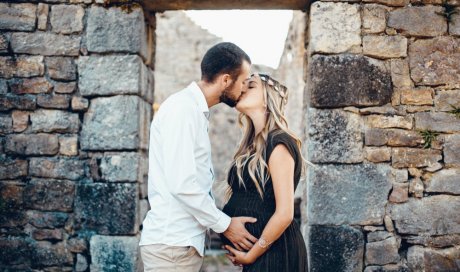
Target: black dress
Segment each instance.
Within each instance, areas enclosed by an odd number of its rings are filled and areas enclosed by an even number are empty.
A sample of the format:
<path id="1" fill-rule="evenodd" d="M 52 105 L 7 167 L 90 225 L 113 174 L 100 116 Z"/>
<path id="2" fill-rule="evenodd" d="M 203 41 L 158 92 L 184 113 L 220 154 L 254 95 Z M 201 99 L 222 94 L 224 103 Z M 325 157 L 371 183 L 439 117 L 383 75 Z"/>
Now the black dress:
<path id="1" fill-rule="evenodd" d="M 223 212 L 231 217 L 244 216 L 248 216 L 257 218 L 257 223 L 247 223 L 246 228 L 255 238 L 260 238 L 264 228 L 275 211 L 276 206 L 273 186 L 271 178 L 267 181 L 264 191 L 264 199 L 261 198 L 254 184 L 249 175 L 247 168 L 243 170 L 243 178 L 245 185 L 240 187 L 235 166 L 230 171 L 228 177 L 228 182 L 231 187 L 233 192 L 231 197 L 227 204 L 223 207 Z M 271 245 L 269 249 L 252 264 L 243 267 L 243 272 L 304 272 L 308 271 L 307 256 L 306 246 L 298 225 L 294 220 L 282 235 Z M 293 138 L 286 133 L 278 130 L 270 133 L 267 140 L 266 157 L 267 164 L 273 149 L 279 144 L 285 145 L 291 154 L 295 161 L 294 182 L 294 188 L 297 188 L 301 173 L 301 157 L 300 152 Z M 232 245 L 230 241 L 221 235 L 222 240 L 224 244 Z"/>

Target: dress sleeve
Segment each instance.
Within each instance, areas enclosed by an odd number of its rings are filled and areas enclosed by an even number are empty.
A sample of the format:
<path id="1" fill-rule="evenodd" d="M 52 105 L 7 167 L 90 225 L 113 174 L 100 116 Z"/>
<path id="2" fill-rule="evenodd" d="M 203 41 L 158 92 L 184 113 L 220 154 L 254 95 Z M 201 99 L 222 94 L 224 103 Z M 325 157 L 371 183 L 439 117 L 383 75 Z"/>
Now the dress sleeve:
<path id="1" fill-rule="evenodd" d="M 293 158 L 297 165 L 298 159 L 299 161 L 300 152 L 296 143 L 294 139 L 288 134 L 284 132 L 275 132 L 271 134 L 270 134 L 267 140 L 266 160 L 267 164 L 271 155 L 271 154 L 277 145 L 281 144 L 285 145 L 288 150 Z"/>

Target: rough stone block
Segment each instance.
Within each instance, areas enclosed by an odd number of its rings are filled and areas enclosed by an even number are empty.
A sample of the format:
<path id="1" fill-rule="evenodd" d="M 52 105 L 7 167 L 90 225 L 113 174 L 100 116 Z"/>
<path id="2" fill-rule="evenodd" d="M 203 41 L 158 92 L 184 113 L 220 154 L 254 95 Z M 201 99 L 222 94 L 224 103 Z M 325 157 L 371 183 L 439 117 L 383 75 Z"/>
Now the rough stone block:
<path id="1" fill-rule="evenodd" d="M 410 271 L 460 271 L 460 264 L 458 260 L 460 259 L 460 247 L 452 247 L 444 249 L 436 249 L 426 248 L 419 246 L 413 246 L 408 249 L 407 258 L 408 264 Z"/>
<path id="2" fill-rule="evenodd" d="M 52 79 L 61 80 L 76 80 L 76 65 L 73 58 L 65 57 L 46 57 L 45 62 L 47 68 L 48 74 Z"/>
<path id="3" fill-rule="evenodd" d="M 346 3 L 332 3 L 316 2 L 311 5 L 310 18 L 310 35 L 309 39 L 311 52 L 328 53 L 357 52 L 361 44 L 361 17 L 358 5 L 353 5 Z"/>
<path id="4" fill-rule="evenodd" d="M 59 137 L 59 153 L 63 155 L 70 156 L 78 155 L 78 137 L 76 136 L 63 136 Z"/>
<path id="5" fill-rule="evenodd" d="M 98 6 L 92 6 L 89 10 L 87 25 L 87 33 L 86 38 L 88 51 L 101 53 L 106 52 L 120 52 L 137 53 L 147 59 L 148 50 L 147 45 L 147 38 L 142 8 L 135 8 L 130 12 L 125 11 L 120 7 L 116 7 L 106 8 Z M 125 67 L 127 72 L 130 69 Z"/>
<path id="6" fill-rule="evenodd" d="M 89 106 L 89 102 L 88 99 L 81 97 L 77 96 L 73 96 L 71 102 L 71 104 L 72 110 L 77 111 L 85 111 L 87 110 Z"/>
<path id="7" fill-rule="evenodd" d="M 36 32 L 34 33 L 12 33 L 10 42 L 13 52 L 18 53 L 33 54 L 47 56 L 59 56 L 63 55 L 74 56 L 79 56 L 81 37 L 77 36 L 68 36 L 43 32 Z"/>
<path id="8" fill-rule="evenodd" d="M 30 110 L 34 110 L 36 107 L 36 99 L 34 96 L 30 95 L 20 95 L 6 94 L 8 95 L 0 96 L 0 111 L 7 111 L 13 109 Z M 1 132 L 1 127 L 0 130 Z"/>
<path id="9" fill-rule="evenodd" d="M 52 31 L 56 33 L 67 34 L 77 33 L 83 31 L 83 19 L 85 12 L 82 6 L 76 5 L 52 5 L 51 9 L 50 24 L 51 22 Z"/>
<path id="10" fill-rule="evenodd" d="M 386 144 L 390 146 L 399 147 L 414 147 L 421 146 L 424 142 L 423 137 L 416 131 L 411 130 L 395 129 L 389 129 L 391 130 L 386 130 L 387 140 Z"/>
<path id="11" fill-rule="evenodd" d="M 23 210 L 23 194 L 24 188 L 23 184 L 15 182 L 0 182 L 0 194 L 2 206 L 2 212 L 8 211 Z"/>
<path id="12" fill-rule="evenodd" d="M 78 114 L 70 113 L 65 111 L 55 110 L 49 110 L 41 109 L 35 111 L 30 114 L 31 125 L 30 127 L 32 132 L 50 132 L 73 133 L 77 133 L 79 130 L 80 122 Z"/>
<path id="13" fill-rule="evenodd" d="M 57 154 L 59 149 L 58 138 L 56 135 L 50 134 L 39 133 L 37 134 L 16 134 L 6 136 L 5 148 L 5 152 L 20 155 L 52 155 Z"/>
<path id="14" fill-rule="evenodd" d="M 70 97 L 66 95 L 60 95 L 58 94 L 54 95 L 46 94 L 42 94 L 37 96 L 37 105 L 43 108 L 65 109 L 69 108 L 70 101 Z"/>
<path id="15" fill-rule="evenodd" d="M 46 241 L 41 241 L 33 244 L 33 250 L 32 257 L 32 261 L 35 266 L 54 266 L 73 265 L 73 256 L 71 252 L 67 250 L 65 242 L 61 242 L 54 244 L 50 242 Z"/>
<path id="16" fill-rule="evenodd" d="M 50 229 L 64 227 L 65 224 L 69 217 L 68 213 L 62 212 L 45 212 L 33 210 L 29 210 L 28 212 L 27 210 L 27 219 L 30 224 L 37 228 L 45 228 Z"/>
<path id="17" fill-rule="evenodd" d="M 29 112 L 25 111 L 14 111 L 12 112 L 13 124 L 13 131 L 16 132 L 21 132 L 27 129 L 28 124 L 29 120 Z"/>
<path id="18" fill-rule="evenodd" d="M 369 264 L 382 265 L 399 262 L 400 258 L 398 252 L 399 244 L 394 236 L 389 238 L 382 241 L 371 242 L 366 244 L 366 264 L 369 265 Z"/>
<path id="19" fill-rule="evenodd" d="M 390 161 L 391 159 L 391 149 L 387 147 L 366 147 L 364 150 L 365 154 L 365 157 L 368 161 L 377 163 L 379 162 L 383 162 Z"/>
<path id="20" fill-rule="evenodd" d="M 425 191 L 427 192 L 444 193 L 460 195 L 460 169 L 456 168 L 450 169 L 444 169 L 433 174 L 429 180 L 425 180 Z"/>
<path id="21" fill-rule="evenodd" d="M 54 92 L 57 93 L 69 94 L 74 92 L 76 88 L 76 83 L 74 82 L 54 82 Z"/>
<path id="22" fill-rule="evenodd" d="M 0 156 L 0 179 L 13 179 L 21 177 L 27 176 L 28 172 L 28 164 L 27 160 L 23 160 L 7 158 Z"/>
<path id="23" fill-rule="evenodd" d="M 44 61 L 43 63 L 44 57 L 42 56 L 18 56 L 14 58 L 7 56 L 0 56 L 0 77 L 6 78 L 19 77 L 25 77 L 44 76 Z"/>
<path id="24" fill-rule="evenodd" d="M 452 135 L 446 136 L 443 153 L 444 151 L 444 161 L 447 166 L 460 166 L 460 135 L 458 134 L 454 134 Z"/>
<path id="25" fill-rule="evenodd" d="M 359 115 L 339 110 L 321 110 L 310 108 L 307 116 L 309 124 L 309 131 L 308 129 L 309 140 L 307 144 L 307 155 L 309 160 L 313 162 L 335 162 L 346 163 L 361 162 L 364 158 L 362 144 L 362 138 L 361 134 L 362 128 L 362 120 Z M 321 150 L 328 150 L 328 152 L 324 152 Z"/>
<path id="26" fill-rule="evenodd" d="M 435 164 L 442 159 L 441 151 L 437 150 L 416 148 L 392 148 L 392 166 L 396 168 L 419 167 L 429 167 Z"/>
<path id="27" fill-rule="evenodd" d="M 39 3 L 37 9 L 37 28 L 40 30 L 46 30 L 47 28 L 48 17 L 49 11 L 49 4 Z"/>
<path id="28" fill-rule="evenodd" d="M 143 165 L 142 160 L 148 160 L 139 153 L 133 153 L 123 152 L 125 153 L 111 154 L 106 154 L 101 158 L 100 169 L 101 174 L 101 178 L 107 181 L 116 182 L 140 182 L 143 180 L 143 176 L 148 173 L 143 173 Z"/>
<path id="29" fill-rule="evenodd" d="M 444 36 L 431 39 L 420 39 L 414 42 L 409 45 L 409 54 L 411 77 L 416 85 L 438 85 L 456 83 L 460 82 L 460 73 L 456 72 L 460 70 L 460 55 L 457 50 L 460 46 L 460 39 L 458 38 Z M 427 19 L 419 15 L 421 19 L 428 23 L 433 24 Z"/>
<path id="30" fill-rule="evenodd" d="M 129 183 L 91 183 L 89 184 L 81 184 L 77 185 L 76 199 L 75 204 L 75 224 L 76 229 L 82 229 L 93 230 L 100 234 L 114 235 L 135 234 L 138 232 L 137 218 L 138 194 L 137 185 Z"/>
<path id="31" fill-rule="evenodd" d="M 24 190 L 24 195 L 27 200 L 25 204 L 28 208 L 46 211 L 63 211 L 65 212 L 72 211 L 75 191 L 75 186 L 73 182 L 64 180 L 52 180 L 32 179 L 26 186 Z"/>
<path id="32" fill-rule="evenodd" d="M 150 123 L 150 107 L 148 103 L 136 96 L 113 96 L 115 97 L 98 98 L 92 99 L 89 110 L 85 113 L 83 125 L 81 133 L 81 148 L 84 150 L 112 150 L 146 148 L 148 139 L 148 125 L 142 125 L 142 123 Z"/>
<path id="33" fill-rule="evenodd" d="M 386 27 L 386 19 L 389 9 L 388 7 L 381 5 L 373 4 L 363 5 L 362 16 L 363 16 L 362 23 L 363 33 L 371 34 L 384 32 Z"/>
<path id="34" fill-rule="evenodd" d="M 11 115 L 7 114 L 0 114 L 0 135 L 5 135 L 13 132 L 13 120 Z"/>
<path id="35" fill-rule="evenodd" d="M 0 263 L 4 265 L 30 265 L 31 261 L 31 257 L 33 249 L 32 244 L 33 240 L 30 238 L 10 236 L 4 236 L 0 238 Z"/>
<path id="36" fill-rule="evenodd" d="M 30 175 L 38 177 L 51 178 L 60 178 L 64 179 L 77 180 L 81 179 L 84 175 L 85 162 L 77 159 L 65 158 L 44 158 L 39 157 L 35 158 L 30 159 L 29 171 Z"/>
<path id="37" fill-rule="evenodd" d="M 138 244 L 139 242 L 137 237 L 127 236 L 119 236 L 121 237 L 94 235 L 90 241 L 91 260 L 92 259 L 90 270 L 93 271 L 110 271 L 115 269 L 121 271 L 137 271 L 138 258 L 140 258 L 140 254 L 138 254 Z"/>
<path id="38" fill-rule="evenodd" d="M 408 202 L 400 204 L 392 204 L 387 207 L 390 217 L 392 218 L 399 233 L 403 234 L 430 235 L 440 235 L 456 233 L 460 233 L 460 215 L 458 212 L 460 209 L 460 196 L 440 195 L 434 195 L 436 196 L 424 197 L 420 199 L 410 197 Z"/>
<path id="39" fill-rule="evenodd" d="M 5 30 L 27 31 L 31 31 L 35 30 L 36 13 L 37 7 L 35 4 L 24 3 L 18 4 L 0 3 L 0 29 Z"/>
<path id="40" fill-rule="evenodd" d="M 371 57 L 382 58 L 381 59 L 407 57 L 407 38 L 400 36 L 372 36 L 368 35 L 363 37 L 363 54 Z"/>
<path id="41" fill-rule="evenodd" d="M 46 78 L 42 77 L 34 77 L 36 78 L 16 79 L 12 80 L 9 82 L 10 88 L 12 93 L 17 94 L 33 94 L 46 93 L 50 93 L 53 87 L 53 86 Z"/>
<path id="42" fill-rule="evenodd" d="M 314 107 L 323 108 L 350 106 L 364 106 L 383 105 L 390 102 L 392 91 L 391 80 L 391 76 L 388 68 L 383 61 L 377 60 L 362 56 L 352 55 L 343 55 L 333 56 L 316 55 L 312 57 L 310 68 L 310 80 L 309 84 L 311 91 L 311 103 Z"/>
<path id="43" fill-rule="evenodd" d="M 426 89 L 406 89 L 401 91 L 401 104 L 412 105 L 433 105 L 433 95 L 434 93 L 432 89 L 428 89 L 424 88 Z"/>
<path id="44" fill-rule="evenodd" d="M 353 271 L 362 271 L 363 267 L 364 243 L 364 238 L 362 232 L 358 229 L 347 226 L 318 226 L 314 225 L 310 227 L 309 238 L 309 267 L 311 272 L 336 271 L 352 272 Z"/>
<path id="45" fill-rule="evenodd" d="M 7 53 L 8 51 L 9 40 L 8 39 L 4 34 L 0 34 L 0 53 Z"/>
<path id="46" fill-rule="evenodd" d="M 366 122 L 369 127 L 374 128 L 395 128 L 412 129 L 413 125 L 413 120 L 411 116 L 392 116 L 374 115 L 370 115 L 366 117 Z"/>
<path id="47" fill-rule="evenodd" d="M 395 203 L 402 203 L 408 201 L 408 194 L 409 184 L 407 183 L 394 183 L 393 185 L 393 189 L 390 195 L 389 200 L 390 202 Z"/>
<path id="48" fill-rule="evenodd" d="M 396 7 L 403 7 L 409 4 L 410 2 L 410 0 L 365 0 L 362 2 L 370 2 L 382 4 L 387 6 Z"/>
<path id="49" fill-rule="evenodd" d="M 63 239 L 63 230 L 61 229 L 36 229 L 32 231 L 32 237 L 36 240 L 46 240 L 59 241 Z"/>
<path id="50" fill-rule="evenodd" d="M 429 6 L 409 6 L 399 9 L 394 10 L 390 12 L 387 25 L 400 31 L 401 33 L 413 36 L 424 37 L 434 37 L 442 35 L 447 32 L 447 24 L 445 18 L 437 13 L 443 13 L 443 8 L 439 6 Z"/>
<path id="51" fill-rule="evenodd" d="M 391 76 L 394 87 L 399 88 L 405 88 L 410 87 L 413 85 L 412 81 L 410 77 L 409 63 L 408 63 L 407 59 L 393 59 L 390 61 L 391 69 Z"/>
<path id="52" fill-rule="evenodd" d="M 435 100 L 434 102 L 436 111 L 450 111 L 454 109 L 453 106 L 456 107 L 460 108 L 460 89 L 458 90 L 454 90 L 438 91 L 435 96 Z"/>
<path id="53" fill-rule="evenodd" d="M 416 129 L 451 133 L 456 132 L 460 132 L 460 123 L 458 118 L 453 114 L 442 112 L 419 112 L 415 114 L 415 125 Z"/>
<path id="54" fill-rule="evenodd" d="M 390 181 L 391 175 L 390 169 L 387 165 L 381 164 L 359 164 L 355 165 L 332 165 L 322 166 L 309 172 L 308 178 L 308 222 L 311 224 L 358 224 L 362 225 L 371 224 L 382 224 L 388 195 L 392 186 Z"/>

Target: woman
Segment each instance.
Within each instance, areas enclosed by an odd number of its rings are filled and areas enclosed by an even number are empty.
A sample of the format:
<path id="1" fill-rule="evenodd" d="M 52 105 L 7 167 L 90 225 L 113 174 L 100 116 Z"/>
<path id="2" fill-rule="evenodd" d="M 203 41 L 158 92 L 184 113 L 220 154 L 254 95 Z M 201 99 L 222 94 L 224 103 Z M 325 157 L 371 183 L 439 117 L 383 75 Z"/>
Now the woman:
<path id="1" fill-rule="evenodd" d="M 246 225 L 248 231 L 259 240 L 251 247 L 247 245 L 233 245 L 222 235 L 225 248 L 230 252 L 226 256 L 236 265 L 243 265 L 243 271 L 280 272 L 302 272 L 307 271 L 307 259 L 305 243 L 297 223 L 293 221 L 294 209 L 294 192 L 298 184 L 304 165 L 300 150 L 301 142 L 288 128 L 287 122 L 284 116 L 284 111 L 287 101 L 287 89 L 277 81 L 264 74 L 252 75 L 236 107 L 240 113 L 239 120 L 244 130 L 243 136 L 228 175 L 229 192 L 231 196 L 223 211 L 230 216 L 248 216 L 258 218 L 256 223 Z M 242 248 L 251 248 L 247 252 Z"/>

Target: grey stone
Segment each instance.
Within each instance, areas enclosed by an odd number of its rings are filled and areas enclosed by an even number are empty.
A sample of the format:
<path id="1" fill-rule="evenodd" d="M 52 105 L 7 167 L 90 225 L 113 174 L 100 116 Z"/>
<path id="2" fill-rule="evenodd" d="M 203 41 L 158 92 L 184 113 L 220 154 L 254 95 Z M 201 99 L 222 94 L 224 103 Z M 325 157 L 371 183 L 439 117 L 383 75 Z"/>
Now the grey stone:
<path id="1" fill-rule="evenodd" d="M 39 266 L 54 266 L 73 265 L 73 257 L 71 252 L 67 250 L 65 242 L 62 242 L 54 244 L 50 242 L 45 241 L 41 241 L 34 244 L 33 249 L 32 260 L 33 264 Z"/>
<path id="2" fill-rule="evenodd" d="M 10 42 L 13 52 L 17 53 L 34 54 L 46 56 L 61 55 L 78 56 L 79 53 L 81 37 L 77 36 L 68 36 L 43 32 L 37 32 L 33 33 L 13 33 Z"/>
<path id="3" fill-rule="evenodd" d="M 446 136 L 445 141 L 444 148 L 443 153 L 444 151 L 444 161 L 447 166 L 460 166 L 460 135 L 458 134 L 454 134 L 452 135 Z"/>
<path id="4" fill-rule="evenodd" d="M 32 236 L 36 241 L 43 240 L 58 241 L 62 241 L 63 239 L 63 230 L 61 229 L 36 229 L 32 231 Z"/>
<path id="5" fill-rule="evenodd" d="M 30 110 L 34 110 L 36 107 L 36 100 L 35 96 L 26 94 L 27 95 L 20 95 L 6 94 L 8 95 L 0 96 L 0 111 L 7 111 L 13 109 Z M 0 133 L 1 135 L 2 125 L 0 124 Z M 1 119 L 0 117 L 0 122 L 1 124 Z"/>
<path id="6" fill-rule="evenodd" d="M 139 56 L 133 55 L 127 55 L 123 56 L 97 56 L 81 57 L 78 62 L 79 78 L 79 89 L 83 96 L 105 95 L 128 94 L 136 94 L 141 95 L 147 91 L 145 75 L 147 69 Z"/>
<path id="7" fill-rule="evenodd" d="M 372 59 L 368 57 L 353 55 L 343 55 L 333 56 L 316 55 L 312 57 L 310 67 L 310 80 L 309 84 L 311 91 L 311 104 L 315 107 L 325 107 L 362 106 L 384 105 L 390 102 L 392 93 L 391 76 L 389 70 L 383 61 Z"/>
<path id="8" fill-rule="evenodd" d="M 0 263 L 3 265 L 16 265 L 21 264 L 26 265 L 30 265 L 32 252 L 34 249 L 32 245 L 33 239 L 26 237 L 2 236 L 0 239 Z"/>
<path id="9" fill-rule="evenodd" d="M 409 268 L 404 264 L 387 264 L 389 265 L 379 266 L 367 266 L 364 271 L 365 272 L 410 272 Z"/>
<path id="10" fill-rule="evenodd" d="M 11 115 L 9 114 L 0 114 L 0 135 L 5 135 L 10 133 L 13 132 L 13 119 Z M 0 104 L 1 106 L 1 102 Z"/>
<path id="11" fill-rule="evenodd" d="M 136 96 L 113 96 L 115 97 L 97 98 L 91 100 L 90 107 L 85 114 L 81 135 L 81 148 L 84 150 L 111 150 L 147 148 L 148 134 L 148 129 L 150 121 L 151 108 L 148 103 Z"/>
<path id="12" fill-rule="evenodd" d="M 382 224 L 388 195 L 392 187 L 390 180 L 391 171 L 389 166 L 382 164 L 358 164 L 356 165 L 324 165 L 310 171 L 307 178 L 308 184 L 308 222 L 311 224 L 358 224 L 362 225 L 373 224 Z"/>
<path id="13" fill-rule="evenodd" d="M 38 177 L 51 178 L 60 178 L 64 179 L 77 180 L 81 179 L 84 175 L 85 162 L 77 159 L 65 158 L 43 158 L 40 157 L 36 158 L 31 158 L 30 160 L 29 171 L 30 175 Z"/>
<path id="14" fill-rule="evenodd" d="M 77 260 L 75 266 L 75 271 L 80 272 L 86 271 L 88 268 L 88 263 L 85 256 L 81 254 L 77 254 Z"/>
<path id="15" fill-rule="evenodd" d="M 29 223 L 38 228 L 45 228 L 50 229 L 64 227 L 64 225 L 68 219 L 69 217 L 67 213 L 63 212 L 45 212 L 33 210 L 29 210 L 28 212 L 27 210 L 27 219 Z"/>
<path id="16" fill-rule="evenodd" d="M 57 94 L 53 95 L 47 94 L 42 94 L 37 96 L 37 105 L 43 108 L 65 109 L 69 108 L 70 100 L 70 96 Z"/>
<path id="17" fill-rule="evenodd" d="M 415 125 L 416 129 L 422 130 L 426 130 L 444 132 L 450 133 L 455 132 L 460 132 L 460 123 L 458 118 L 453 114 L 442 112 L 419 112 L 415 114 Z"/>
<path id="18" fill-rule="evenodd" d="M 390 62 L 391 72 L 391 76 L 394 87 L 401 88 L 405 88 L 413 86 L 412 79 L 411 81 L 410 74 L 409 63 L 407 59 L 408 58 L 404 59 L 391 59 Z"/>
<path id="19" fill-rule="evenodd" d="M 52 31 L 56 33 L 67 34 L 77 33 L 83 31 L 83 22 L 84 10 L 82 6 L 76 5 L 51 5 L 51 11 L 50 22 L 52 27 Z"/>
<path id="20" fill-rule="evenodd" d="M 414 148 L 392 148 L 392 166 L 396 168 L 419 167 L 430 167 L 437 164 L 442 158 L 441 151 L 437 150 L 430 149 Z"/>
<path id="21" fill-rule="evenodd" d="M 1 212 L 10 211 L 21 210 L 24 208 L 23 204 L 23 200 L 24 184 L 16 182 L 4 182 L 0 184 L 0 193 L 2 208 Z"/>
<path id="22" fill-rule="evenodd" d="M 133 153 L 123 152 L 125 153 L 111 154 L 106 154 L 101 158 L 100 169 L 102 179 L 113 182 L 134 182 L 143 180 L 143 176 L 147 174 L 145 167 L 143 167 L 143 161 L 147 160 L 147 158 L 142 156 L 140 153 Z"/>
<path id="23" fill-rule="evenodd" d="M 87 26 L 87 33 L 86 38 L 88 51 L 93 52 L 119 52 L 138 53 L 146 59 L 148 54 L 145 25 L 143 12 L 141 8 L 134 7 L 131 12 L 127 12 L 120 7 L 116 7 L 106 8 L 98 6 L 92 6 L 89 10 Z M 130 70 L 126 67 L 126 71 Z"/>
<path id="24" fill-rule="evenodd" d="M 0 77 L 8 78 L 17 77 L 25 77 L 44 76 L 44 67 L 43 56 L 18 56 L 14 58 L 7 56 L 0 56 Z"/>
<path id="25" fill-rule="evenodd" d="M 369 265 L 369 264 L 382 265 L 399 262 L 400 258 L 398 253 L 399 245 L 395 237 L 391 237 L 381 241 L 371 242 L 366 244 L 366 264 Z"/>
<path id="26" fill-rule="evenodd" d="M 440 195 L 434 195 L 436 196 L 424 197 L 420 199 L 410 198 L 408 202 L 400 204 L 392 204 L 388 206 L 389 215 L 392 218 L 399 233 L 404 234 L 415 234 L 420 235 L 424 234 L 435 235 L 442 235 L 460 232 L 460 223 L 458 210 L 460 210 L 460 196 Z"/>
<path id="27" fill-rule="evenodd" d="M 39 133 L 30 135 L 26 134 L 18 134 L 8 135 L 6 138 L 5 149 L 7 153 L 22 155 L 53 155 L 57 153 L 59 149 L 58 138 L 56 135 L 50 134 Z"/>
<path id="28" fill-rule="evenodd" d="M 460 90 L 446 90 L 444 91 L 439 91 L 436 93 L 434 102 L 436 111 L 450 111 L 454 110 L 454 106 L 460 108 Z"/>
<path id="29" fill-rule="evenodd" d="M 445 18 L 437 13 L 443 13 L 443 8 L 439 6 L 409 6 L 401 9 L 397 9 L 390 12 L 387 25 L 400 31 L 404 34 L 421 37 L 433 37 L 442 35 L 447 32 L 447 24 Z"/>
<path id="30" fill-rule="evenodd" d="M 28 208 L 33 209 L 47 211 L 61 211 L 65 212 L 72 211 L 75 191 L 75 186 L 73 182 L 64 180 L 50 180 L 32 179 L 26 186 L 24 190 L 24 195 L 27 200 L 25 203 Z"/>
<path id="31" fill-rule="evenodd" d="M 414 246 L 409 248 L 407 255 L 408 265 L 411 270 L 410 271 L 460 271 L 460 264 L 458 260 L 460 259 L 460 249 L 457 247 L 452 247 L 444 249 L 436 249 L 426 248 L 418 246 Z"/>
<path id="32" fill-rule="evenodd" d="M 408 236 L 407 239 L 407 243 L 414 244 L 422 245 L 428 247 L 444 248 L 447 247 L 455 245 L 460 245 L 460 234 L 448 234 L 450 235 L 432 236 Z"/>
<path id="33" fill-rule="evenodd" d="M 37 9 L 37 28 L 40 30 L 46 30 L 47 28 L 48 17 L 49 11 L 49 4 L 39 3 Z"/>
<path id="34" fill-rule="evenodd" d="M 8 51 L 9 40 L 8 39 L 4 34 L 0 34 L 0 53 L 7 53 Z"/>
<path id="35" fill-rule="evenodd" d="M 75 216 L 75 228 L 80 229 L 93 230 L 100 234 L 114 235 L 135 234 L 138 232 L 137 218 L 138 194 L 137 185 L 128 183 L 89 183 L 87 184 L 81 184 L 77 185 L 76 199 L 74 212 Z"/>
<path id="36" fill-rule="evenodd" d="M 336 162 L 347 163 L 362 162 L 364 158 L 362 143 L 363 140 L 361 134 L 363 124 L 359 115 L 339 110 L 331 110 L 327 109 L 323 110 L 309 108 L 307 116 L 309 124 L 307 150 L 308 159 L 313 162 Z M 323 150 L 328 150 L 328 152 L 323 152 Z"/>
<path id="37" fill-rule="evenodd" d="M 367 238 L 368 236 L 367 242 L 373 242 L 382 241 L 388 238 L 392 237 L 392 235 L 390 232 L 384 231 L 377 231 L 373 232 L 369 232 Z"/>
<path id="38" fill-rule="evenodd" d="M 138 258 L 140 258 L 140 254 L 138 254 L 138 238 L 130 236 L 120 236 L 120 237 L 96 235 L 91 237 L 90 244 L 91 258 L 92 260 L 90 268 L 91 271 L 110 271 L 114 270 L 121 271 L 137 271 Z"/>
<path id="39" fill-rule="evenodd" d="M 63 80 L 76 80 L 76 65 L 73 58 L 65 57 L 46 57 L 45 62 L 47 68 L 48 74 L 52 79 Z"/>
<path id="40" fill-rule="evenodd" d="M 388 7 L 382 5 L 372 4 L 367 4 L 369 5 L 364 5 L 362 10 L 363 14 L 362 23 L 363 33 L 381 33 L 385 31 L 386 25 L 386 19 L 388 12 Z"/>
<path id="41" fill-rule="evenodd" d="M 8 87 L 7 80 L 1 79 L 0 80 L 0 94 L 2 95 L 6 95 L 8 91 Z"/>
<path id="42" fill-rule="evenodd" d="M 314 225 L 310 227 L 309 238 L 309 267 L 311 272 L 336 271 L 342 271 L 346 272 L 359 271 L 363 271 L 364 238 L 362 232 L 358 229 L 344 225 L 342 226 L 322 226 Z"/>
<path id="43" fill-rule="evenodd" d="M 31 126 L 31 132 L 46 132 L 77 133 L 79 130 L 80 122 L 78 114 L 70 113 L 65 111 L 55 110 L 50 110 L 40 109 L 30 114 Z"/>
<path id="44" fill-rule="evenodd" d="M 85 111 L 87 110 L 89 106 L 89 102 L 88 99 L 81 97 L 77 96 L 73 96 L 71 102 L 71 104 L 72 110 L 77 111 Z"/>
<path id="45" fill-rule="evenodd" d="M 21 177 L 27 176 L 28 172 L 28 161 L 26 160 L 13 159 L 9 158 L 5 158 L 2 156 L 0 156 L 0 179 L 13 179 Z"/>
<path id="46" fill-rule="evenodd" d="M 460 46 L 460 39 L 458 38 L 444 36 L 431 39 L 420 39 L 415 41 L 409 45 L 409 62 L 411 73 L 411 77 L 416 85 L 438 85 L 449 84 L 455 82 L 460 82 L 460 73 L 456 72 L 460 70 L 460 54 L 456 51 Z M 426 19 L 428 18 L 420 18 L 431 24 L 433 23 Z M 436 65 L 427 65 L 430 63 L 436 63 Z"/>
<path id="47" fill-rule="evenodd" d="M 26 3 L 18 4 L 0 3 L 0 29 L 5 30 L 33 31 L 35 28 L 36 13 L 37 5 L 33 4 Z"/>
<path id="48" fill-rule="evenodd" d="M 458 6 L 455 10 L 455 13 L 451 15 L 451 20 L 449 23 L 449 34 L 451 35 L 460 36 L 460 9 Z"/>
<path id="49" fill-rule="evenodd" d="M 70 83 L 64 82 L 54 82 L 54 92 L 56 93 L 60 93 L 69 94 L 74 92 L 76 88 L 76 83 L 74 82 L 68 82 Z"/>
<path id="50" fill-rule="evenodd" d="M 400 36 L 387 36 L 367 35 L 363 37 L 363 54 L 371 57 L 382 58 L 381 59 L 407 57 L 407 38 Z"/>
<path id="51" fill-rule="evenodd" d="M 12 93 L 17 94 L 33 94 L 46 93 L 50 93 L 53 87 L 53 85 L 44 77 L 33 77 L 35 78 L 18 79 L 14 79 L 9 82 L 9 85 Z"/>
<path id="52" fill-rule="evenodd" d="M 460 195 L 460 169 L 451 168 L 453 169 L 444 169 L 433 174 L 433 175 L 429 180 L 425 181 L 425 192 L 439 192 L 444 193 L 455 194 Z"/>

